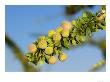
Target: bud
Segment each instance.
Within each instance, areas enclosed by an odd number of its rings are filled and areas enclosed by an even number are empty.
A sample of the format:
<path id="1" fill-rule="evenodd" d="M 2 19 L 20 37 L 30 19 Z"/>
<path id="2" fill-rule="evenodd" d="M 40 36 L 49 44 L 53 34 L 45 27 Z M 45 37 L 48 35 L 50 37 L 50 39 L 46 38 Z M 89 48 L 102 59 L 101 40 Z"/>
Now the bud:
<path id="1" fill-rule="evenodd" d="M 28 47 L 29 52 L 31 53 L 35 53 L 37 50 L 37 48 L 35 44 L 30 44 Z"/>
<path id="2" fill-rule="evenodd" d="M 68 37 L 69 35 L 69 30 L 63 30 L 62 33 L 63 38 L 64 37 Z"/>
<path id="3" fill-rule="evenodd" d="M 45 53 L 48 54 L 52 54 L 53 52 L 53 47 L 48 47 L 45 49 Z"/>
<path id="4" fill-rule="evenodd" d="M 47 42 L 44 40 L 40 40 L 38 43 L 38 47 L 42 49 L 45 49 L 47 46 Z"/>
<path id="5" fill-rule="evenodd" d="M 53 36 L 53 41 L 55 42 L 59 42 L 61 40 L 61 36 L 59 32 L 58 34 L 57 31 Z"/>
<path id="6" fill-rule="evenodd" d="M 62 25 L 61 25 L 64 30 L 70 30 L 72 27 L 71 23 L 67 21 L 62 22 Z"/>
<path id="7" fill-rule="evenodd" d="M 62 27 L 58 27 L 56 30 L 56 32 L 61 33 L 63 29 Z"/>
<path id="8" fill-rule="evenodd" d="M 56 33 L 55 32 L 54 30 L 50 30 L 48 33 L 49 38 L 50 37 L 54 37 L 52 36 Z"/>
<path id="9" fill-rule="evenodd" d="M 64 53 L 63 53 L 58 56 L 59 60 L 63 62 L 64 61 L 67 59 L 67 55 Z"/>
<path id="10" fill-rule="evenodd" d="M 51 64 L 55 64 L 57 60 L 56 59 L 54 56 L 51 56 L 48 61 L 50 65 Z"/>

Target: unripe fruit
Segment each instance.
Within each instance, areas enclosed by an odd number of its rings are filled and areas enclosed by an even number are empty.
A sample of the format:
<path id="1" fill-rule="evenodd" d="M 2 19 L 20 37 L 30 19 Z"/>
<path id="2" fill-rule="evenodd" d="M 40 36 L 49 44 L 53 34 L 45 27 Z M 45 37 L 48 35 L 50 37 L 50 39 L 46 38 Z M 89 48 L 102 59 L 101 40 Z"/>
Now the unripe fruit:
<path id="1" fill-rule="evenodd" d="M 61 40 L 61 36 L 60 33 L 56 32 L 53 36 L 53 41 L 55 42 L 59 42 Z"/>
<path id="2" fill-rule="evenodd" d="M 62 22 L 62 25 L 61 25 L 64 30 L 70 30 L 72 27 L 71 23 L 67 21 Z"/>
<path id="3" fill-rule="evenodd" d="M 46 37 L 44 36 L 40 36 L 38 39 L 38 41 L 43 40 L 45 40 Z"/>
<path id="4" fill-rule="evenodd" d="M 53 52 L 53 47 L 48 47 L 45 49 L 45 53 L 48 54 L 52 54 Z"/>
<path id="5" fill-rule="evenodd" d="M 35 53 L 37 50 L 37 48 L 35 44 L 30 44 L 28 47 L 29 52 L 31 53 Z"/>
<path id="6" fill-rule="evenodd" d="M 62 27 L 58 27 L 56 30 L 56 32 L 61 33 L 63 29 Z"/>
<path id="7" fill-rule="evenodd" d="M 48 61 L 50 65 L 51 64 L 55 64 L 57 60 L 56 59 L 54 56 L 51 56 Z"/>
<path id="8" fill-rule="evenodd" d="M 63 38 L 64 37 L 68 37 L 69 35 L 69 30 L 63 30 L 62 33 Z"/>
<path id="9" fill-rule="evenodd" d="M 50 37 L 54 37 L 52 36 L 56 33 L 55 32 L 54 30 L 50 30 L 48 33 L 49 38 Z"/>
<path id="10" fill-rule="evenodd" d="M 106 16 L 106 12 L 107 11 L 103 10 L 97 15 L 97 20 L 99 20 L 99 21 L 104 19 Z"/>
<path id="11" fill-rule="evenodd" d="M 47 42 L 44 40 L 40 40 L 38 43 L 38 47 L 42 49 L 45 49 L 47 46 Z"/>
<path id="12" fill-rule="evenodd" d="M 59 60 L 63 62 L 64 61 L 67 59 L 67 55 L 64 53 L 63 53 L 58 56 Z"/>

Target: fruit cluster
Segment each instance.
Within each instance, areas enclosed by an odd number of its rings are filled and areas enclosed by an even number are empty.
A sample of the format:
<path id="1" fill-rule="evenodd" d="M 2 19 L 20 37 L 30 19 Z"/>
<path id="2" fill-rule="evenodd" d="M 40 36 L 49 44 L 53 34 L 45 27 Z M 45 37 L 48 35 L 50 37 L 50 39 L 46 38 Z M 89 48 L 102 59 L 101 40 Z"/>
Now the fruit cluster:
<path id="1" fill-rule="evenodd" d="M 64 61 L 67 59 L 67 55 L 63 52 L 62 53 L 62 48 L 70 49 L 70 47 L 75 46 L 82 43 L 88 38 L 85 37 L 91 37 L 92 33 L 92 32 L 96 32 L 100 29 L 104 30 L 105 28 L 105 11 L 103 10 L 100 12 L 102 13 L 102 17 L 98 15 L 99 16 L 92 14 L 94 13 L 88 12 L 84 12 L 82 16 L 82 17 L 79 18 L 75 20 L 70 21 L 72 22 L 67 21 L 63 21 L 61 25 L 57 28 L 55 30 L 51 30 L 48 32 L 48 36 L 41 36 L 34 42 L 28 46 L 29 53 L 26 54 L 27 60 L 28 58 L 29 62 L 31 62 L 37 65 L 38 63 L 43 64 L 45 62 L 49 64 L 55 64 L 57 61 L 56 56 L 58 56 L 58 59 L 63 62 Z"/>

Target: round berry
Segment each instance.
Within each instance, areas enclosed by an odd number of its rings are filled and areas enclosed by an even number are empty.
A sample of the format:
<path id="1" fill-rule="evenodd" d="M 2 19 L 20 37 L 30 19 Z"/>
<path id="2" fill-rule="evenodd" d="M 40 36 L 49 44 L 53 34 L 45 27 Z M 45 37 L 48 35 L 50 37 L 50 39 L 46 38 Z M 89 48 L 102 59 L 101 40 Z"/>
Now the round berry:
<path id="1" fill-rule="evenodd" d="M 53 41 L 55 42 L 59 42 L 61 40 L 61 36 L 60 33 L 56 32 L 53 36 Z"/>
<path id="2" fill-rule="evenodd" d="M 68 37 L 69 35 L 69 30 L 63 30 L 62 33 L 63 38 L 64 37 Z"/>
<path id="3" fill-rule="evenodd" d="M 57 61 L 55 57 L 53 56 L 51 56 L 48 61 L 50 65 L 51 64 L 55 64 Z"/>
<path id="4" fill-rule="evenodd" d="M 34 53 L 37 51 L 37 48 L 35 44 L 30 44 L 28 47 L 29 52 Z"/>
<path id="5" fill-rule="evenodd" d="M 38 47 L 42 49 L 45 49 L 47 46 L 47 42 L 44 40 L 40 40 L 38 43 Z"/>
<path id="6" fill-rule="evenodd" d="M 52 36 L 56 33 L 55 32 L 54 30 L 50 30 L 48 33 L 49 38 L 50 37 L 54 37 Z"/>
<path id="7" fill-rule="evenodd" d="M 67 59 L 67 55 L 65 53 L 61 53 L 63 54 L 60 54 L 58 58 L 59 58 L 59 60 L 63 62 L 64 61 Z"/>
<path id="8" fill-rule="evenodd" d="M 48 54 L 52 54 L 53 52 L 53 47 L 48 47 L 45 49 L 45 53 Z"/>
<path id="9" fill-rule="evenodd" d="M 70 30 L 72 27 L 71 23 L 67 21 L 62 22 L 62 25 L 61 25 L 64 30 Z"/>

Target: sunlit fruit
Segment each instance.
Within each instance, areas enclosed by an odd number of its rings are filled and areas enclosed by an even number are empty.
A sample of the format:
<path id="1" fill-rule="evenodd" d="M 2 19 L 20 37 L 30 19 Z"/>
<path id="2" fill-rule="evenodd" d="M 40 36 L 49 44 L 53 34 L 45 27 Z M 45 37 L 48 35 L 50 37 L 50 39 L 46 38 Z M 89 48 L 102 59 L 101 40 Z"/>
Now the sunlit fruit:
<path id="1" fill-rule="evenodd" d="M 69 30 L 63 30 L 62 33 L 63 38 L 64 37 L 68 37 L 69 35 Z"/>
<path id="2" fill-rule="evenodd" d="M 40 40 L 38 43 L 38 48 L 45 49 L 47 46 L 47 42 L 44 40 Z"/>
<path id="3" fill-rule="evenodd" d="M 61 62 L 62 60 L 62 62 L 66 60 L 68 56 L 64 53 L 61 53 L 58 57 Z"/>
<path id="4" fill-rule="evenodd" d="M 50 37 L 54 37 L 52 36 L 56 33 L 55 32 L 54 30 L 50 30 L 48 33 L 49 38 Z"/>
<path id="5" fill-rule="evenodd" d="M 64 22 L 63 21 L 61 25 L 64 30 L 70 30 L 72 27 L 71 22 L 65 21 Z"/>
<path id="6" fill-rule="evenodd" d="M 55 42 L 59 42 L 61 40 L 61 36 L 60 33 L 56 32 L 53 36 L 53 41 Z"/>
<path id="7" fill-rule="evenodd" d="M 50 65 L 51 64 L 55 64 L 57 61 L 56 57 L 52 56 L 51 56 L 48 61 Z"/>
<path id="8" fill-rule="evenodd" d="M 53 47 L 48 47 L 45 49 L 45 53 L 48 54 L 52 54 L 53 52 Z"/>
<path id="9" fill-rule="evenodd" d="M 29 52 L 34 53 L 37 51 L 37 48 L 35 44 L 30 44 L 28 47 Z"/>

